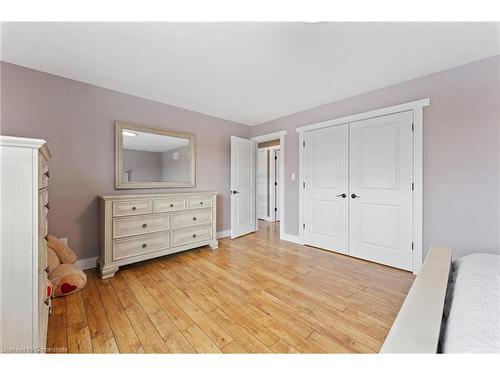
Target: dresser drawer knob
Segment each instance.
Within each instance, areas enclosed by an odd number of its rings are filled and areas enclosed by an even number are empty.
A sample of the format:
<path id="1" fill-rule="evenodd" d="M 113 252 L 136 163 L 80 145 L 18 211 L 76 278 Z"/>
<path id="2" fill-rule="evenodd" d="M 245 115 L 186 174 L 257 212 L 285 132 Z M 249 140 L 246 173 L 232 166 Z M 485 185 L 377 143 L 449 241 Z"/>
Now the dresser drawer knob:
<path id="1" fill-rule="evenodd" d="M 201 200 L 200 205 L 203 205 L 205 203 L 202 201 Z"/>
<path id="2" fill-rule="evenodd" d="M 48 242 L 48 235 L 45 235 L 44 239 Z"/>
<path id="3" fill-rule="evenodd" d="M 48 178 L 50 177 L 50 171 L 48 170 L 43 174 Z"/>
<path id="4" fill-rule="evenodd" d="M 132 210 L 136 211 L 134 210 L 138 209 L 134 206 L 132 208 Z"/>
<path id="5" fill-rule="evenodd" d="M 171 208 L 175 206 L 174 205 L 172 202 L 170 205 Z"/>
<path id="6" fill-rule="evenodd" d="M 193 217 L 193 221 L 196 221 L 198 219 L 195 217 Z"/>
<path id="7" fill-rule="evenodd" d="M 47 306 L 48 306 L 50 302 L 50 298 L 46 298 L 44 302 Z"/>
<path id="8" fill-rule="evenodd" d="M 146 248 L 147 246 L 147 245 L 145 242 L 143 245 L 142 243 L 142 248 Z"/>
<path id="9" fill-rule="evenodd" d="M 50 270 L 49 267 L 50 266 L 46 266 L 44 270 L 44 271 L 48 274 Z"/>
<path id="10" fill-rule="evenodd" d="M 147 226 L 147 224 L 145 223 L 141 225 L 143 226 L 141 227 L 146 228 Z"/>
<path id="11" fill-rule="evenodd" d="M 47 202 L 48 203 L 44 206 L 48 209 L 50 209 L 50 202 Z"/>
<path id="12" fill-rule="evenodd" d="M 195 234 L 193 234 L 192 237 L 195 238 L 198 236 Z"/>

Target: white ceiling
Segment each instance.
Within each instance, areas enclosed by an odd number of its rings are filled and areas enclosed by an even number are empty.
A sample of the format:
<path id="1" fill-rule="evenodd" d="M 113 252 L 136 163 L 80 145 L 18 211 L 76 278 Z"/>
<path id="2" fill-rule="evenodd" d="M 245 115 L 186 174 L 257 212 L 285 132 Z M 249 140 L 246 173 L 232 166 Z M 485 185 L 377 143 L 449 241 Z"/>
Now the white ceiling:
<path id="1" fill-rule="evenodd" d="M 173 137 L 149 133 L 135 131 L 131 131 L 137 135 L 135 136 L 122 136 L 123 142 L 123 148 L 129 150 L 135 150 L 161 153 L 179 148 L 184 147 L 189 145 L 189 141 L 184 138 Z"/>
<path id="2" fill-rule="evenodd" d="M 249 125 L 257 124 L 354 95 L 491 56 L 500 54 L 500 28 L 498 23 L 220 23 L 3 23 L 2 28 L 2 60 L 50 73 Z"/>

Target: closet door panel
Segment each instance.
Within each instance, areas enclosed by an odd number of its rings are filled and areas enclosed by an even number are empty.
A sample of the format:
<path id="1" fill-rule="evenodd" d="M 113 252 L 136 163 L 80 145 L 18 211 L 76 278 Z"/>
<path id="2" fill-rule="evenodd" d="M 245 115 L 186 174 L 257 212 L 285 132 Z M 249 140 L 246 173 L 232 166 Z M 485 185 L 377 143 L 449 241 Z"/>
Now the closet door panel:
<path id="1" fill-rule="evenodd" d="M 304 196 L 304 216 L 305 222 L 304 239 L 305 243 L 311 245 L 342 253 L 347 253 L 348 245 L 348 199 L 338 195 L 348 194 L 348 128 L 347 124 L 306 132 L 304 136 L 305 141 L 304 160 L 303 166 L 305 187 Z"/>
<path id="2" fill-rule="evenodd" d="M 350 255 L 405 269 L 411 269 L 412 259 L 411 243 L 412 239 L 412 193 L 411 189 L 412 175 L 412 111 L 350 123 L 350 190 L 349 194 L 350 208 Z"/>

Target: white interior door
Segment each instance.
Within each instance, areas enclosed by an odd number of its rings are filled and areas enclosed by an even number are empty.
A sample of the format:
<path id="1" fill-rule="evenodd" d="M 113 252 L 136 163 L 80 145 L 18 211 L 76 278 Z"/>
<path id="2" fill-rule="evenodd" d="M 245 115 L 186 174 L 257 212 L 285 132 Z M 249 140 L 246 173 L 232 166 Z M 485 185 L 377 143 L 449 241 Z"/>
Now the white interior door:
<path id="1" fill-rule="evenodd" d="M 232 136 L 231 139 L 231 239 L 256 231 L 256 212 L 255 175 L 256 143 L 250 140 Z"/>
<path id="2" fill-rule="evenodd" d="M 348 253 L 348 169 L 348 124 L 306 132 L 304 136 L 305 144 L 303 156 L 304 196 L 304 243 L 310 245 L 342 253 Z"/>
<path id="3" fill-rule="evenodd" d="M 412 264 L 412 111 L 401 113 L 350 123 L 350 190 L 349 194 L 350 214 L 350 255 L 404 269 L 411 270 Z"/>
<path id="4" fill-rule="evenodd" d="M 256 200 L 257 218 L 265 220 L 268 216 L 268 153 L 268 149 L 259 149 L 257 153 L 257 167 L 256 196 Z"/>
<path id="5" fill-rule="evenodd" d="M 275 168 L 274 175 L 275 179 L 275 183 L 274 187 L 275 195 L 274 199 L 275 201 L 275 220 L 278 221 L 280 220 L 280 187 L 281 181 L 279 180 L 280 172 L 279 168 L 280 162 L 280 149 L 278 149 L 274 151 L 275 157 L 275 164 L 274 162 Z"/>

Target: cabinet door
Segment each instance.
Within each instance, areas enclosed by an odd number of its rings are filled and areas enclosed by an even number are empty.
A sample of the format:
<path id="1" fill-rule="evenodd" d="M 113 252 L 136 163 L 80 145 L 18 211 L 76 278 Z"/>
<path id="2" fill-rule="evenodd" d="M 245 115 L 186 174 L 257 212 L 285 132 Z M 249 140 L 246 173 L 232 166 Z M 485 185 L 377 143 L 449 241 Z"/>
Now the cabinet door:
<path id="1" fill-rule="evenodd" d="M 306 132 L 304 136 L 305 143 L 303 163 L 303 173 L 305 186 L 304 191 L 304 240 L 306 244 L 346 254 L 348 250 L 348 201 L 347 197 L 348 189 L 348 126 L 345 124 Z"/>
<path id="2" fill-rule="evenodd" d="M 412 139 L 412 111 L 350 123 L 350 132 L 350 255 L 396 267 L 410 270 L 412 266 Z"/>

